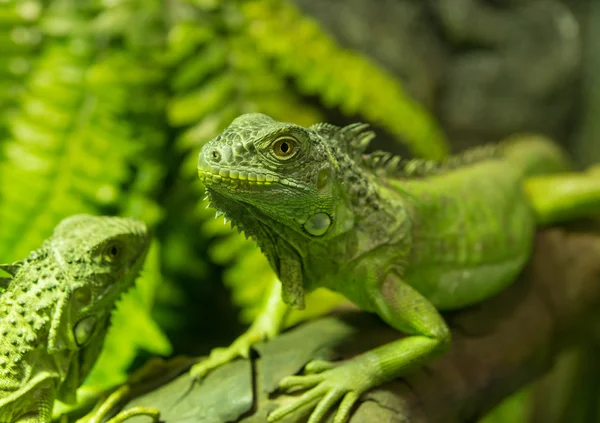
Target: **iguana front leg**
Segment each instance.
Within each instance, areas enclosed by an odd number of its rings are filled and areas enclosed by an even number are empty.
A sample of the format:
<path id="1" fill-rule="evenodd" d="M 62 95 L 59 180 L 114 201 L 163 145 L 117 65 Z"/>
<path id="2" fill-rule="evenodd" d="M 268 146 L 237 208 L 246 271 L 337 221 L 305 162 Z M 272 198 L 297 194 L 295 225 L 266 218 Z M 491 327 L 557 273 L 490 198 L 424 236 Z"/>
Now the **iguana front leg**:
<path id="1" fill-rule="evenodd" d="M 201 379 L 212 370 L 225 364 L 239 357 L 248 358 L 252 346 L 261 341 L 271 339 L 279 334 L 289 310 L 289 307 L 282 301 L 281 296 L 282 291 L 281 284 L 277 278 L 273 278 L 273 282 L 270 291 L 261 311 L 248 330 L 240 336 L 227 348 L 217 348 L 212 350 L 209 357 L 205 360 L 193 366 L 190 371 L 191 376 L 195 378 Z"/>
<path id="2" fill-rule="evenodd" d="M 87 416 L 77 422 L 78 423 L 99 423 L 103 422 L 116 406 L 127 398 L 128 398 L 131 390 L 131 385 L 125 384 L 108 396 L 100 405 L 98 409 L 93 411 Z M 158 422 L 160 417 L 160 412 L 158 409 L 151 407 L 145 407 L 137 406 L 121 411 L 115 416 L 109 419 L 106 423 L 122 423 L 133 417 L 142 416 L 149 416 L 152 422 Z"/>
<path id="3" fill-rule="evenodd" d="M 383 383 L 401 376 L 414 369 L 446 349 L 450 341 L 450 332 L 445 322 L 433 305 L 413 288 L 394 274 L 389 274 L 381 286 L 372 288 L 369 295 L 378 315 L 394 328 L 411 335 L 397 341 L 389 343 L 365 353 L 339 365 L 324 361 L 314 361 L 307 364 L 305 370 L 308 374 L 300 376 L 288 376 L 280 381 L 280 388 L 287 391 L 312 388 L 301 396 L 293 403 L 275 410 L 268 416 L 268 422 L 275 422 L 298 409 L 320 399 L 309 419 L 309 423 L 316 423 L 321 421 L 332 407 L 341 401 L 333 423 L 341 423 L 347 421 L 353 406 L 361 394 Z"/>

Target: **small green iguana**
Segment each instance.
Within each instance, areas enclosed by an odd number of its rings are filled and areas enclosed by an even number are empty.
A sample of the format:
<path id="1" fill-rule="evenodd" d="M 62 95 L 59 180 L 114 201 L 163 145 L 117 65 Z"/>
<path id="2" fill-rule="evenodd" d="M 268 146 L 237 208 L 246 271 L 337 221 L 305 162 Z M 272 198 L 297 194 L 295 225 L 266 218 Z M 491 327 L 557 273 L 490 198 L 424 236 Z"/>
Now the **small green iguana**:
<path id="1" fill-rule="evenodd" d="M 0 297 L 0 423 L 46 423 L 51 421 L 54 399 L 69 403 L 75 402 L 75 393 L 91 369 L 101 349 L 108 326 L 111 311 L 120 295 L 132 286 L 146 256 L 151 238 L 145 223 L 134 219 L 77 215 L 64 220 L 56 227 L 52 236 L 24 260 L 0 266 L 11 278 L 0 278 L 2 290 Z"/>
<path id="2" fill-rule="evenodd" d="M 304 293 L 322 286 L 338 292 L 366 311 L 377 313 L 384 321 L 408 336 L 377 348 L 337 365 L 326 361 L 313 361 L 305 366 L 305 375 L 285 377 L 279 387 L 289 390 L 309 389 L 295 401 L 270 413 L 268 422 L 276 421 L 304 406 L 317 403 L 308 422 L 318 423 L 339 403 L 334 422 L 345 422 L 362 392 L 405 374 L 446 350 L 450 342 L 449 329 L 437 310 L 451 310 L 477 303 L 497 293 L 514 280 L 530 256 L 537 219 L 523 188 L 524 177 L 565 170 L 568 166 L 562 151 L 541 137 L 531 137 L 494 147 L 477 148 L 440 163 L 418 160 L 406 161 L 385 152 L 363 153 L 374 134 L 363 124 L 353 124 L 342 128 L 323 123 L 306 128 L 276 121 L 262 114 L 247 114 L 238 118 L 221 134 L 206 144 L 199 154 L 198 171 L 212 205 L 248 235 L 254 237 L 280 279 L 282 288 L 274 287 L 265 308 L 248 331 L 229 348 L 214 351 L 209 359 L 194 366 L 190 374 L 200 378 L 213 368 L 238 356 L 247 356 L 251 344 L 278 334 L 289 307 L 304 308 Z M 600 178 L 594 188 L 600 196 Z"/>

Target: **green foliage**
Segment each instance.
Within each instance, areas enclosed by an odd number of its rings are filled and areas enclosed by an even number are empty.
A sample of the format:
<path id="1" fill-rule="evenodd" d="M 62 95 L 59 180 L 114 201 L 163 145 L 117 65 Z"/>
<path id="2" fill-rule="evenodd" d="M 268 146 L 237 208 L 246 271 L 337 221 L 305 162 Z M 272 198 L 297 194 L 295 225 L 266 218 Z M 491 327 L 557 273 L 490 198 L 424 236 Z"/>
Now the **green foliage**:
<path id="1" fill-rule="evenodd" d="M 43 2 L 32 0 L 10 1 L 0 2 L 0 81 L 2 81 L 2 90 L 0 90 L 0 122 L 5 122 L 10 118 L 10 114 L 14 111 L 15 102 L 23 88 L 23 80 L 34 64 L 42 39 L 42 34 L 37 26 L 43 7 Z M 5 126 L 0 123 L 0 144 L 5 137 Z"/>

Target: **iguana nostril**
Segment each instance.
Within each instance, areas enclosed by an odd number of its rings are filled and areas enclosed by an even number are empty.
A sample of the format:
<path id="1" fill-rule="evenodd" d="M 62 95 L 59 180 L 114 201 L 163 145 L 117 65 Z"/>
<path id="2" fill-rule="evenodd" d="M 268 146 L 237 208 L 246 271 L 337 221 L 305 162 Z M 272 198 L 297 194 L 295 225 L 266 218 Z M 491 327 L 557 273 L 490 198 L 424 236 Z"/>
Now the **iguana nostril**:
<path id="1" fill-rule="evenodd" d="M 210 152 L 210 155 L 213 161 L 215 162 L 219 162 L 221 159 L 221 154 L 218 150 L 214 149 Z"/>

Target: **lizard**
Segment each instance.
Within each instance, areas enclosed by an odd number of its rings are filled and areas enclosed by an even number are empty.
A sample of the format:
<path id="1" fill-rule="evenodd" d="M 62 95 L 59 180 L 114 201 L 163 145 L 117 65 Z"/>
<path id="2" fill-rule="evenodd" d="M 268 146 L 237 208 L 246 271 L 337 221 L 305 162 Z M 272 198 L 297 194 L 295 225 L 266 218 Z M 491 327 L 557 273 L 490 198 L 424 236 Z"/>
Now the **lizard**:
<path id="1" fill-rule="evenodd" d="M 26 258 L 0 267 L 9 277 L 0 277 L 0 421 L 4 423 L 50 423 L 55 399 L 68 403 L 74 403 L 76 390 L 83 382 L 98 357 L 108 328 L 111 312 L 122 293 L 132 287 L 145 259 L 150 244 L 151 236 L 146 225 L 141 221 L 131 218 L 83 215 L 76 215 L 64 219 L 56 226 L 51 236 Z M 118 415 L 111 422 L 124 421 Z"/>
<path id="2" fill-rule="evenodd" d="M 308 423 L 321 422 L 330 411 L 335 412 L 334 423 L 346 422 L 358 398 L 368 390 L 403 375 L 445 352 L 451 343 L 450 332 L 440 312 L 463 308 L 497 294 L 513 281 L 529 259 L 538 219 L 523 186 L 525 178 L 565 171 L 571 166 L 560 148 L 542 136 L 531 136 L 473 149 L 439 162 L 415 159 L 409 160 L 384 152 L 365 153 L 375 135 L 366 124 L 356 123 L 341 127 L 322 122 L 307 128 L 290 123 L 280 122 L 260 113 L 242 115 L 200 149 L 197 168 L 211 205 L 241 231 L 255 239 L 282 283 L 274 285 L 264 308 L 249 329 L 228 348 L 214 350 L 208 360 L 193 365 L 191 375 L 198 380 L 214 368 L 238 356 L 247 356 L 252 344 L 277 335 L 290 308 L 303 309 L 305 294 L 321 286 L 340 293 L 360 308 L 374 314 L 406 336 L 340 363 L 316 360 L 305 365 L 303 375 L 290 375 L 280 380 L 279 389 L 286 391 L 306 390 L 296 400 L 269 413 L 268 422 L 274 422 L 306 406 L 312 411 Z M 600 199 L 600 180 L 596 179 L 595 192 Z"/>

